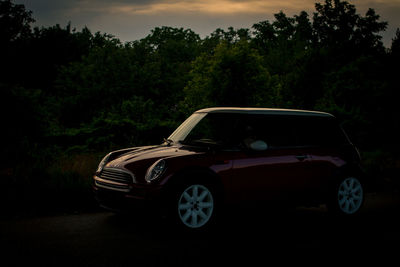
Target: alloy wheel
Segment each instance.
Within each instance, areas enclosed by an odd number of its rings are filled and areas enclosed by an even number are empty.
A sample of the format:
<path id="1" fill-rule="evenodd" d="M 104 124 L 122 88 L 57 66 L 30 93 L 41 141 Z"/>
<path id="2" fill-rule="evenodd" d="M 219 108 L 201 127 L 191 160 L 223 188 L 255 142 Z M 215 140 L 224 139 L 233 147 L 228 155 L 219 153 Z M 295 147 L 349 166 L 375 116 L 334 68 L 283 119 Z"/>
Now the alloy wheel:
<path id="1" fill-rule="evenodd" d="M 348 214 L 353 214 L 357 212 L 360 208 L 362 204 L 363 198 L 363 189 L 361 184 L 359 180 L 353 177 L 349 177 L 341 182 L 339 186 L 338 193 L 338 202 L 339 208 L 343 213 Z"/>
<path id="2" fill-rule="evenodd" d="M 199 228 L 205 225 L 209 221 L 212 216 L 214 208 L 214 200 L 211 191 L 206 187 L 199 184 L 195 184 L 188 187 L 184 190 L 180 196 L 178 203 L 178 212 L 181 222 L 190 228 Z"/>

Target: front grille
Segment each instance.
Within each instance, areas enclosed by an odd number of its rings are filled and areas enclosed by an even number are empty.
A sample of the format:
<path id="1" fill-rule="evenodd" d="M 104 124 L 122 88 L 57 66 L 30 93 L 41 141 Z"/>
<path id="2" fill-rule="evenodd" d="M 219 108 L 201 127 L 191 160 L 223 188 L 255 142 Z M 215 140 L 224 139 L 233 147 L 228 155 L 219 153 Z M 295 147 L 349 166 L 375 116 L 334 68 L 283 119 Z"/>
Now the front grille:
<path id="1" fill-rule="evenodd" d="M 133 182 L 132 175 L 125 171 L 118 169 L 105 168 L 101 173 L 100 178 L 117 182 L 127 183 L 131 183 Z"/>
<path id="2" fill-rule="evenodd" d="M 110 168 L 106 168 L 100 173 L 99 177 L 96 177 L 95 182 L 97 186 L 113 190 L 122 191 L 126 192 L 129 191 L 129 185 L 133 183 L 134 181 L 134 176 L 130 173 L 121 169 Z"/>

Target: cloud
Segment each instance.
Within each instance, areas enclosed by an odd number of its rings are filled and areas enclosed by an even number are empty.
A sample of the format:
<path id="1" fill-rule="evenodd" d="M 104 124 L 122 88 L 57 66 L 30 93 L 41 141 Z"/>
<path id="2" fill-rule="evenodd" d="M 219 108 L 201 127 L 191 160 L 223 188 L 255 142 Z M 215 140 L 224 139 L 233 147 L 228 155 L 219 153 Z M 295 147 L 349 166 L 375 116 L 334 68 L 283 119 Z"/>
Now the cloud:
<path id="1" fill-rule="evenodd" d="M 304 1 L 298 0 L 283 2 L 279 0 L 271 0 L 267 1 L 263 0 L 237 1 L 229 0 L 198 0 L 186 1 L 183 0 L 179 1 L 167 1 L 155 2 L 144 5 L 131 4 L 125 3 L 111 7 L 111 11 L 116 13 L 139 14 L 157 15 L 167 13 L 196 13 L 220 15 L 241 14 L 257 14 L 270 12 L 273 10 L 278 11 L 282 9 L 286 10 L 288 9 L 292 10 L 300 6 L 304 6 Z M 310 3 L 309 7 L 312 6 L 311 0 Z"/>
<path id="2" fill-rule="evenodd" d="M 50 0 L 14 0 L 18 3 L 26 4 L 27 8 L 49 16 L 56 14 L 60 15 L 64 14 L 91 13 L 130 15 L 141 14 L 150 15 L 177 14 L 190 13 L 219 15 L 232 14 L 249 14 L 272 13 L 282 10 L 286 13 L 297 12 L 304 10 L 314 11 L 315 2 L 324 2 L 324 0 L 224 0 L 115 0 L 111 1 L 107 0 L 62 0 L 58 1 Z M 351 0 L 350 2 L 356 5 L 356 8 L 366 10 L 367 7 L 379 8 L 396 7 L 400 7 L 400 0 Z"/>
<path id="3" fill-rule="evenodd" d="M 304 10 L 306 6 L 313 7 L 313 0 L 306 0 L 306 5 L 303 0 L 294 0 L 286 2 L 281 0 L 116 0 L 112 1 L 106 0 L 66 0 L 62 1 L 46 0 L 15 0 L 16 2 L 25 4 L 28 9 L 33 10 L 33 15 L 37 21 L 36 26 L 50 26 L 56 24 L 64 25 L 70 21 L 74 27 L 80 28 L 87 25 L 91 30 L 105 32 L 113 34 L 125 41 L 138 39 L 150 33 L 150 30 L 157 26 L 167 26 L 191 28 L 203 36 L 207 35 L 217 28 L 238 27 L 250 27 L 255 23 L 268 18 L 271 19 L 273 14 L 283 10 L 288 14 L 298 13 L 296 9 Z"/>
<path id="4" fill-rule="evenodd" d="M 124 41 L 135 40 L 146 36 L 156 26 L 166 26 L 190 28 L 202 36 L 208 35 L 217 28 L 226 28 L 230 26 L 249 28 L 255 23 L 268 19 L 273 21 L 273 15 L 281 10 L 290 17 L 303 10 L 307 11 L 311 17 L 314 10 L 315 1 L 323 3 L 326 0 L 112 0 L 33 0 L 15 0 L 15 2 L 25 4 L 26 8 L 32 10 L 38 26 L 50 26 L 56 24 L 64 25 L 70 21 L 74 27 L 80 28 L 86 25 L 92 30 L 110 33 Z M 390 44 L 396 28 L 400 26 L 400 0 L 348 0 L 355 5 L 358 13 L 364 15 L 369 7 L 374 8 L 382 20 L 389 21 L 388 30 L 383 34 L 386 45 Z"/>
<path id="5" fill-rule="evenodd" d="M 73 8 L 74 12 L 87 12 L 91 11 L 98 12 L 103 12 L 115 14 L 133 15 L 138 14 L 152 15 L 173 14 L 191 13 L 204 14 L 224 15 L 237 14 L 257 14 L 274 11 L 275 12 L 282 10 L 290 11 L 298 9 L 300 7 L 309 9 L 314 6 L 314 0 L 293 0 L 289 1 L 275 0 L 194 0 L 171 0 L 133 1 L 123 0 L 109 2 L 104 0 L 86 0 L 81 2 Z"/>
<path id="6" fill-rule="evenodd" d="M 64 14 L 85 13 L 94 13 L 131 14 L 138 14 L 157 15 L 167 13 L 185 13 L 218 14 L 241 14 L 245 13 L 250 14 L 257 14 L 265 12 L 284 10 L 293 10 L 301 8 L 311 8 L 314 4 L 314 0 L 292 0 L 288 1 L 276 0 L 117 0 L 113 1 L 105 0 L 66 0 L 62 1 L 46 0 L 17 0 L 16 2 L 25 4 L 29 8 L 48 15 L 66 13 Z"/>

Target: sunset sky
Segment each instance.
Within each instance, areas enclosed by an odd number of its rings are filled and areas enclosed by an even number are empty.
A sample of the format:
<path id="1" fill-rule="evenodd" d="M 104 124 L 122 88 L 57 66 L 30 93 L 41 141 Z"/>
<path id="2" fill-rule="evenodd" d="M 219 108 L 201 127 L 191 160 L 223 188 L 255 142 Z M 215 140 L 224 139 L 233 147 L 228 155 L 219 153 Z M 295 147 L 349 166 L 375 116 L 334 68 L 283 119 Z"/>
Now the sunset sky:
<path id="1" fill-rule="evenodd" d="M 111 34 L 124 41 L 131 41 L 140 39 L 148 35 L 153 28 L 159 26 L 167 26 L 189 28 L 204 37 L 208 35 L 217 28 L 227 29 L 230 25 L 235 28 L 249 28 L 255 23 L 265 20 L 273 20 L 273 15 L 281 10 L 287 15 L 292 16 L 304 10 L 312 17 L 315 2 L 325 2 L 323 0 L 222 0 L 92 0 L 14 0 L 15 3 L 24 4 L 26 8 L 33 11 L 33 16 L 36 20 L 35 26 L 51 26 L 57 24 L 64 26 L 70 21 L 72 26 L 79 30 L 86 25 L 93 32 L 98 31 Z M 354 0 L 349 2 L 355 5 L 359 14 L 363 15 L 370 6 L 381 16 L 381 20 L 390 22 L 388 28 L 383 34 L 385 46 L 389 46 L 397 28 L 400 27 L 400 0 Z"/>

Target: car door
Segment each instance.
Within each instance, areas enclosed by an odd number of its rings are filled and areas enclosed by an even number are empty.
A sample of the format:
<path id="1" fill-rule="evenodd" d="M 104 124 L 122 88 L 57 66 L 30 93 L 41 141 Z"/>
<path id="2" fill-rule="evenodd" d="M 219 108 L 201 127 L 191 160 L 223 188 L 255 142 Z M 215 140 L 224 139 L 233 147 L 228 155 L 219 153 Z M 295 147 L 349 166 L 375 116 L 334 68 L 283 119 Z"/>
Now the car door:
<path id="1" fill-rule="evenodd" d="M 294 126 L 294 131 L 296 138 L 297 146 L 302 148 L 304 154 L 308 156 L 307 168 L 305 168 L 305 174 L 298 182 L 301 186 L 297 192 L 298 196 L 310 200 L 323 197 L 337 168 L 345 164 L 339 152 L 339 147 L 341 147 L 346 139 L 346 138 L 335 123 L 334 118 L 312 117 L 298 118 L 293 124 Z"/>
<path id="2" fill-rule="evenodd" d="M 233 183 L 240 201 L 247 201 L 288 200 L 292 198 L 294 193 L 301 187 L 301 181 L 304 181 L 303 177 L 306 171 L 309 158 L 299 159 L 297 150 L 288 148 L 286 149 L 272 149 L 262 152 L 244 152 L 233 161 Z"/>
<path id="3" fill-rule="evenodd" d="M 237 153 L 233 161 L 233 167 L 232 186 L 237 196 L 237 199 L 242 202 L 251 201 L 265 201 L 273 199 L 280 200 L 286 200 L 291 198 L 305 180 L 304 176 L 308 173 L 310 158 L 301 148 L 296 147 L 296 142 L 293 132 L 290 118 L 282 115 L 276 116 L 259 115 L 246 118 L 241 127 L 246 129 L 243 136 L 244 140 L 249 139 L 261 141 L 267 143 L 267 148 L 263 151 L 255 151 L 245 146 L 241 152 Z"/>

